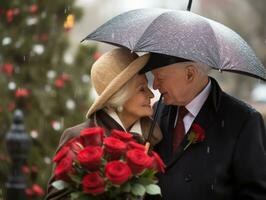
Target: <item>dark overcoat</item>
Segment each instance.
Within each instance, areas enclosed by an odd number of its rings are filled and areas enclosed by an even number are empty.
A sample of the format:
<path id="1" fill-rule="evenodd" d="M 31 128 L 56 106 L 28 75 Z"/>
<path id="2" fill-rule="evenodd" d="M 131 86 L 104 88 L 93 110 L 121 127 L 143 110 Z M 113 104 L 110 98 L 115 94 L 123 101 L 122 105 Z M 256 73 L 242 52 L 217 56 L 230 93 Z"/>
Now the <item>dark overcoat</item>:
<path id="1" fill-rule="evenodd" d="M 202 141 L 191 145 L 184 151 L 185 147 L 188 143 L 188 138 L 191 132 L 189 131 L 177 152 L 173 156 L 172 151 L 172 135 L 177 108 L 174 106 L 163 105 L 159 112 L 159 119 L 158 123 L 163 133 L 163 140 L 156 146 L 156 150 L 161 155 L 167 166 L 166 174 L 159 175 L 159 181 L 162 191 L 162 197 L 151 198 L 153 199 L 176 200 L 266 200 L 266 135 L 264 123 L 261 114 L 246 104 L 223 92 L 215 80 L 211 77 L 211 91 L 207 99 L 193 123 L 197 123 L 204 129 L 206 138 Z"/>

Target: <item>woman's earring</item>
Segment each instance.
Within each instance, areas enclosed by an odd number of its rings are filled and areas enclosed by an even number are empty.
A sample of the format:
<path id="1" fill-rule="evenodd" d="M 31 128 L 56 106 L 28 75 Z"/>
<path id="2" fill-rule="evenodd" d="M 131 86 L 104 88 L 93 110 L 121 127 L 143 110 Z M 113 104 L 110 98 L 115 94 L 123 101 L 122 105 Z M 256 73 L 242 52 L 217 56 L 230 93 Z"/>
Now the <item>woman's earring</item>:
<path id="1" fill-rule="evenodd" d="M 123 110 L 123 105 L 122 107 L 121 105 L 117 107 L 117 111 L 120 112 L 124 111 Z"/>

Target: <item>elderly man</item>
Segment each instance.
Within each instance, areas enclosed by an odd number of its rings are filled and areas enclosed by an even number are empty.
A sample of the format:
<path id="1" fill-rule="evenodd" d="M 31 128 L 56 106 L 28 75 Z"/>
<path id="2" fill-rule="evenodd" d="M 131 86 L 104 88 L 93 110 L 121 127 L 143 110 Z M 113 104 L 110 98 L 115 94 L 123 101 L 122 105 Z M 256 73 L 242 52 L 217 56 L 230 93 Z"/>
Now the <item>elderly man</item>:
<path id="1" fill-rule="evenodd" d="M 208 76 L 209 67 L 201 64 L 180 58 L 172 57 L 159 54 L 151 53 L 151 58 L 141 73 L 152 70 L 154 76 L 153 89 L 158 89 L 163 96 L 164 103 L 159 111 L 159 118 L 158 122 L 163 133 L 163 140 L 157 145 L 155 150 L 161 155 L 167 166 L 166 174 L 159 174 L 159 182 L 162 192 L 162 196 L 156 199 L 176 200 L 266 200 L 266 133 L 263 121 L 260 113 L 243 102 L 223 92 L 216 81 L 212 78 Z"/>

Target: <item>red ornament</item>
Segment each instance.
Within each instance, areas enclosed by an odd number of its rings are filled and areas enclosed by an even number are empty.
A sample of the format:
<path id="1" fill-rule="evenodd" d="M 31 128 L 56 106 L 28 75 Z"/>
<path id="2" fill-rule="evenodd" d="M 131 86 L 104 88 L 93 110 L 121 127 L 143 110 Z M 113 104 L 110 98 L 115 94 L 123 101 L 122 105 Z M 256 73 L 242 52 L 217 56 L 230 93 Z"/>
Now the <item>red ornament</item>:
<path id="1" fill-rule="evenodd" d="M 14 8 L 13 11 L 14 16 L 16 16 L 20 14 L 20 10 L 18 8 Z"/>
<path id="2" fill-rule="evenodd" d="M 15 9 L 8 9 L 6 12 L 6 14 L 7 22 L 10 23 L 13 21 L 15 15 L 16 16 L 20 14 L 20 10 L 17 8 L 13 8 Z"/>
<path id="3" fill-rule="evenodd" d="M 38 173 L 38 171 L 39 171 L 37 166 L 35 165 L 34 164 L 31 168 L 32 173 Z"/>
<path id="4" fill-rule="evenodd" d="M 32 186 L 32 190 L 35 195 L 39 197 L 43 196 L 44 194 L 44 190 L 37 184 L 33 184 Z"/>
<path id="5" fill-rule="evenodd" d="M 4 13 L 4 10 L 1 6 L 0 9 L 0 15 Z"/>
<path id="6" fill-rule="evenodd" d="M 31 188 L 27 188 L 25 191 L 26 195 L 31 198 L 33 195 L 33 190 Z"/>
<path id="7" fill-rule="evenodd" d="M 57 88 L 61 88 L 64 87 L 65 82 L 64 81 L 63 79 L 59 78 L 55 80 L 55 85 Z"/>
<path id="8" fill-rule="evenodd" d="M 27 89 L 23 88 L 18 88 L 15 93 L 15 95 L 17 98 L 24 97 L 28 97 L 29 95 L 29 91 Z"/>
<path id="9" fill-rule="evenodd" d="M 39 40 L 42 41 L 48 41 L 48 37 L 49 38 L 47 33 L 43 33 L 39 35 Z"/>
<path id="10" fill-rule="evenodd" d="M 35 14 L 38 10 L 38 5 L 34 4 L 30 6 L 29 11 L 31 14 Z"/>
<path id="11" fill-rule="evenodd" d="M 10 102 L 8 105 L 8 109 L 11 113 L 16 107 L 16 104 L 14 102 Z"/>
<path id="12" fill-rule="evenodd" d="M 13 74 L 14 70 L 14 68 L 12 64 L 10 63 L 6 63 L 2 66 L 1 71 L 9 76 L 11 76 Z"/>
<path id="13" fill-rule="evenodd" d="M 61 79 L 64 81 L 69 81 L 70 79 L 70 75 L 66 73 L 64 73 L 61 75 Z"/>
<path id="14" fill-rule="evenodd" d="M 22 173 L 26 174 L 30 174 L 31 169 L 30 168 L 28 165 L 23 165 L 22 168 Z"/>
<path id="15" fill-rule="evenodd" d="M 13 21 L 14 13 L 12 9 L 8 9 L 6 12 L 7 23 L 8 22 L 9 23 Z"/>
<path id="16" fill-rule="evenodd" d="M 0 161 L 2 162 L 6 162 L 8 160 L 6 155 L 0 153 Z"/>
<path id="17" fill-rule="evenodd" d="M 3 107 L 1 105 L 0 107 L 0 112 L 4 111 L 3 110 Z"/>

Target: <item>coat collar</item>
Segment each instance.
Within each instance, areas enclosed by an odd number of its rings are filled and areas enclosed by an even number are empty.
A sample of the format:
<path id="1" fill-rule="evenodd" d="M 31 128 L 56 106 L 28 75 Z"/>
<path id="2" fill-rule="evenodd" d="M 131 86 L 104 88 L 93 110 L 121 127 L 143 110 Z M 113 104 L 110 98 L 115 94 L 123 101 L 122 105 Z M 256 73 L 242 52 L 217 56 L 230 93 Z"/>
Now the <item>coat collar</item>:
<path id="1" fill-rule="evenodd" d="M 108 110 L 107 108 L 103 110 L 112 118 L 122 127 L 124 131 L 127 131 L 124 126 L 118 115 L 114 110 L 110 108 Z M 141 127 L 140 120 L 137 120 L 130 129 L 129 132 L 133 132 L 138 134 L 143 135 Z"/>
<path id="2" fill-rule="evenodd" d="M 92 126 L 99 126 L 105 128 L 106 134 L 106 135 L 110 135 L 110 131 L 113 129 L 124 131 L 124 128 L 114 119 L 110 116 L 104 111 L 103 110 L 99 110 L 94 114 L 90 117 L 93 118 L 91 125 Z M 142 142 L 147 139 L 148 135 L 152 122 L 152 120 L 151 119 L 147 117 L 142 117 L 139 123 L 140 129 L 141 127 L 142 136 L 138 133 L 132 131 L 134 131 L 133 129 L 130 131 L 137 140 L 137 141 Z M 151 140 L 151 145 L 153 146 L 158 143 L 162 140 L 162 134 L 160 130 L 158 125 L 156 125 Z M 145 139 L 141 141 L 140 137 L 141 138 Z"/>

